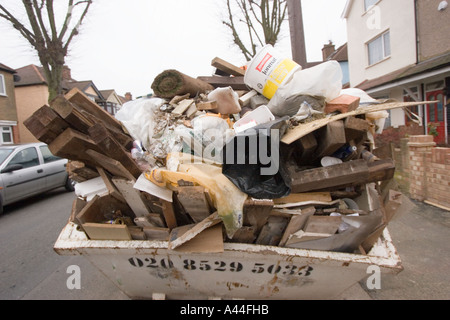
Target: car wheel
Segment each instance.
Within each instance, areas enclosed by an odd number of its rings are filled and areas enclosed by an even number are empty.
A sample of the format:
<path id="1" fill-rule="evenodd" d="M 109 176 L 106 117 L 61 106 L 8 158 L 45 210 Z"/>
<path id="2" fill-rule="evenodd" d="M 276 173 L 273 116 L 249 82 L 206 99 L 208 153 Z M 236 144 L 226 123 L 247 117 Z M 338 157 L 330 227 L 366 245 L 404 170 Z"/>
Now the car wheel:
<path id="1" fill-rule="evenodd" d="M 67 178 L 65 186 L 65 189 L 70 192 L 71 192 L 75 190 L 75 186 L 76 182 L 73 180 L 69 178 Z"/>

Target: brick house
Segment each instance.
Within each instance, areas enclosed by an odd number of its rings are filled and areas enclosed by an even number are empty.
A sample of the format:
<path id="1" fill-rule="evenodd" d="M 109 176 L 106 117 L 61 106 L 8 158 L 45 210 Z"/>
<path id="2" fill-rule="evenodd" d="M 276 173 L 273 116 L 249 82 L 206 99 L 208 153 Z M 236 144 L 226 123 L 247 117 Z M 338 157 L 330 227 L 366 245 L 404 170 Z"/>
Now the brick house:
<path id="1" fill-rule="evenodd" d="M 438 102 L 411 108 L 405 111 L 401 109 L 392 110 L 387 125 L 396 128 L 412 126 L 418 121 L 422 127 L 421 134 L 428 134 L 433 126 L 437 130 L 436 144 L 449 143 L 450 125 L 449 95 L 450 91 L 450 32 L 450 8 L 447 1 L 435 0 L 394 1 L 380 0 L 348 0 L 342 15 L 347 21 L 350 86 L 362 89 L 375 98 L 392 98 L 402 101 L 438 101 Z"/>
<path id="2" fill-rule="evenodd" d="M 15 70 L 5 65 L 0 63 L 0 128 L 1 132 L 0 137 L 0 145 L 17 143 L 20 142 L 18 124 L 18 118 L 16 108 L 16 101 L 14 87 L 14 82 L 17 78 Z"/>
<path id="3" fill-rule="evenodd" d="M 48 103 L 48 88 L 44 73 L 43 68 L 35 65 L 29 65 L 16 70 L 18 77 L 21 79 L 15 83 L 15 89 L 18 124 L 18 130 L 20 134 L 20 143 L 37 142 L 36 138 L 28 130 L 22 123 L 27 119 L 37 110 L 44 105 Z M 92 100 L 107 111 L 108 104 L 106 99 L 92 81 L 77 81 L 72 78 L 70 69 L 66 65 L 63 71 L 63 79 L 62 83 L 64 92 L 67 92 L 74 88 L 78 88 Z"/>

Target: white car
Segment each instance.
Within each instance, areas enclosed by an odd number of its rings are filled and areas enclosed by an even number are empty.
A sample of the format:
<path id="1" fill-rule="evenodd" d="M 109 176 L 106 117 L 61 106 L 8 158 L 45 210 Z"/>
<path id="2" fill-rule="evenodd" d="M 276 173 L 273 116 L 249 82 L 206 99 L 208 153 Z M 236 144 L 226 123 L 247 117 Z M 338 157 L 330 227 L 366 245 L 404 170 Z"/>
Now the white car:
<path id="1" fill-rule="evenodd" d="M 47 145 L 43 143 L 30 143 L 32 144 L 12 145 L 8 145 L 0 146 L 0 215 L 3 211 L 3 206 L 8 205 L 59 187 L 64 187 L 69 191 L 74 191 L 74 183 L 69 177 L 66 168 L 68 160 L 54 156 L 50 151 Z"/>

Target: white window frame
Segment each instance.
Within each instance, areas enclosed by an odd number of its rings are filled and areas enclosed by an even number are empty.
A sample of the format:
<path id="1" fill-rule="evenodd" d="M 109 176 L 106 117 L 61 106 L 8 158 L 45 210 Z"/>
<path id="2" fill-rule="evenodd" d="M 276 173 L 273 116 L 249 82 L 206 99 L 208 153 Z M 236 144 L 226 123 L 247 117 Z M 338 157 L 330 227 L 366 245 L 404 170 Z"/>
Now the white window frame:
<path id="1" fill-rule="evenodd" d="M 6 90 L 5 79 L 3 74 L 0 74 L 0 96 L 7 96 Z M 1 91 L 2 89 L 3 87 L 3 92 Z"/>
<path id="2" fill-rule="evenodd" d="M 390 30 L 388 29 L 366 43 L 367 53 L 368 65 L 369 67 L 374 65 L 390 57 L 391 55 L 391 51 Z M 371 61 L 371 54 L 370 45 L 381 38 L 381 47 L 382 55 L 381 59 L 375 61 Z M 389 35 L 389 52 L 387 52 L 385 36 Z"/>
<path id="3" fill-rule="evenodd" d="M 0 141 L 2 145 L 5 145 L 14 144 L 14 141 L 13 130 L 11 126 L 0 126 L 1 130 L 0 135 Z M 9 141 L 5 142 L 3 138 L 3 134 L 5 133 L 9 133 L 11 138 L 11 141 Z M 5 130 L 6 129 L 8 130 Z"/>
<path id="4" fill-rule="evenodd" d="M 373 6 L 377 4 L 380 0 L 372 0 L 372 2 L 374 3 L 370 4 L 370 2 L 371 0 L 364 0 L 364 9 L 366 13 L 372 6 Z"/>

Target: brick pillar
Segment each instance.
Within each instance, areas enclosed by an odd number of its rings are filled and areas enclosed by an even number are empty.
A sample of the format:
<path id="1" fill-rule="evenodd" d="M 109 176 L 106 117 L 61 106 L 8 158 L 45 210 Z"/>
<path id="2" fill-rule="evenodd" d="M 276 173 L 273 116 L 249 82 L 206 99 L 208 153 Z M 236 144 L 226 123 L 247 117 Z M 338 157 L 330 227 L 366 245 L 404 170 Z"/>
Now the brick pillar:
<path id="1" fill-rule="evenodd" d="M 428 192 L 427 187 L 427 169 L 431 161 L 432 150 L 436 144 L 433 140 L 433 135 L 418 135 L 416 136 L 410 136 L 408 144 L 409 149 L 410 189 L 410 194 L 411 198 L 421 201 L 426 200 Z"/>

